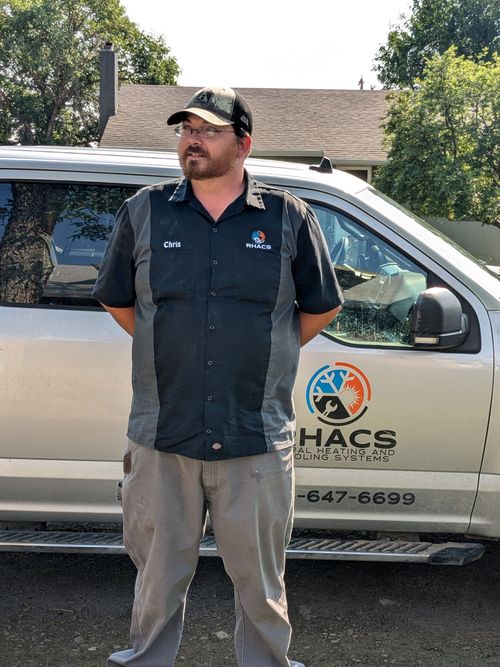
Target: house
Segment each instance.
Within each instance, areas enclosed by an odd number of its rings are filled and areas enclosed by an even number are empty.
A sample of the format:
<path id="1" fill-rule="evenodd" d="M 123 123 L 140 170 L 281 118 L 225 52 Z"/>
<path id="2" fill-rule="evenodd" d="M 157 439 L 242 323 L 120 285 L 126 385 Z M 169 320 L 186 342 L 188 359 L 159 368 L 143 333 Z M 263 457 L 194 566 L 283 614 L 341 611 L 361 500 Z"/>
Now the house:
<path id="1" fill-rule="evenodd" d="M 253 112 L 254 126 L 252 156 L 316 164 L 326 155 L 334 166 L 371 182 L 374 169 L 386 160 L 381 123 L 387 111 L 387 90 L 340 90 L 245 88 L 235 88 L 247 99 Z M 108 73 L 101 68 L 101 146 L 169 150 L 177 150 L 177 141 L 173 128 L 167 125 L 167 118 L 176 110 L 183 107 L 199 87 L 151 85 L 122 85 L 118 91 L 113 67 L 108 67 Z"/>

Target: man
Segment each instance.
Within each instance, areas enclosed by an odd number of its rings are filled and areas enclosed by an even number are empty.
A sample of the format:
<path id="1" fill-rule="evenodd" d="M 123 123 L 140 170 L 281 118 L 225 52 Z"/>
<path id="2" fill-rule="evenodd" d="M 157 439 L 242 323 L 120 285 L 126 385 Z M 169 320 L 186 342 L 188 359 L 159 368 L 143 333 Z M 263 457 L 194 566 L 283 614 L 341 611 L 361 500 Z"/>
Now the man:
<path id="1" fill-rule="evenodd" d="M 234 584 L 236 617 L 235 646 L 239 667 L 302 667 L 286 657 L 291 635 L 284 585 L 285 550 L 292 527 L 294 485 L 292 449 L 294 434 L 294 415 L 291 395 L 297 369 L 299 346 L 314 337 L 338 312 L 342 299 L 327 250 L 314 214 L 302 201 L 281 190 L 256 182 L 243 168 L 251 149 L 252 115 L 244 98 L 230 89 L 203 88 L 186 107 L 168 118 L 168 125 L 178 124 L 179 156 L 185 178 L 142 189 L 120 209 L 93 294 L 133 338 L 133 396 L 122 487 L 125 545 L 138 570 L 131 628 L 132 649 L 112 654 L 107 666 L 173 667 L 181 636 L 186 594 L 197 564 L 198 552 L 208 510 L 223 563 Z"/>

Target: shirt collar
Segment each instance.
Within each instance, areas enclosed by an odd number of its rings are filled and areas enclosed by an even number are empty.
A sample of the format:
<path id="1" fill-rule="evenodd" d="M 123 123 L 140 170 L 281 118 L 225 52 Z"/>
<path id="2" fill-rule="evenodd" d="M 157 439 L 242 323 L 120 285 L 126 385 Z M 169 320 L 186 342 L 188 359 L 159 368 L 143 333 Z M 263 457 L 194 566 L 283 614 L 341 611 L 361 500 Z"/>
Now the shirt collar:
<path id="1" fill-rule="evenodd" d="M 246 187 L 244 193 L 243 191 L 242 196 L 246 205 L 259 209 L 265 210 L 265 206 L 262 195 L 260 184 L 245 170 Z M 191 183 L 188 179 L 182 178 L 171 196 L 170 195 L 169 201 L 179 203 L 192 200 L 194 195 Z"/>
<path id="2" fill-rule="evenodd" d="M 194 198 L 194 194 L 192 189 L 192 185 L 188 179 L 182 178 L 178 184 L 172 195 L 170 196 L 169 201 L 178 203 L 186 201 L 190 201 Z"/>
<path id="3" fill-rule="evenodd" d="M 259 209 L 265 210 L 265 206 L 262 195 L 260 182 L 256 181 L 245 169 L 245 174 L 247 185 L 245 193 L 245 204 Z"/>

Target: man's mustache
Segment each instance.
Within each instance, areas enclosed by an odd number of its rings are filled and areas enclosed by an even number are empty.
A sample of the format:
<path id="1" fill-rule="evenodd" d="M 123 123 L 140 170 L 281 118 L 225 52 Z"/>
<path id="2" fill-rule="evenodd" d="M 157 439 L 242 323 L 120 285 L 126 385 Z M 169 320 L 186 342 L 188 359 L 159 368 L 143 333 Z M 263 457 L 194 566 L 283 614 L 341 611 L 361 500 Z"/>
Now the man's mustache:
<path id="1" fill-rule="evenodd" d="M 207 155 L 204 149 L 200 147 L 193 146 L 188 148 L 184 151 L 184 159 L 188 156 L 195 156 L 206 157 Z"/>

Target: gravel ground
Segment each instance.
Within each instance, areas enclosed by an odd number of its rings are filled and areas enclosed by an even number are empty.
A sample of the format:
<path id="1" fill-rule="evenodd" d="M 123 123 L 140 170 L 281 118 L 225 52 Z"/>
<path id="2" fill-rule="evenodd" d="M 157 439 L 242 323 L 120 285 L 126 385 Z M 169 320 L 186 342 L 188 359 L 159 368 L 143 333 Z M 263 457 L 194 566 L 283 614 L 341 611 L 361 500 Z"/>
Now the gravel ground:
<path id="1" fill-rule="evenodd" d="M 473 667 L 500 666 L 500 545 L 491 545 L 482 560 L 464 567 L 322 561 L 289 561 L 287 572 L 288 597 L 294 632 L 290 655 L 305 662 L 306 667 L 341 667 L 349 665 L 414 667 Z M 114 649 L 126 647 L 135 571 L 127 557 L 119 556 L 1 553 L 0 558 L 0 667 L 104 667 L 107 655 Z M 233 612 L 232 588 L 217 557 L 201 559 L 190 593 L 184 637 L 176 665 L 190 667 L 220 667 L 236 665 L 232 642 Z"/>

